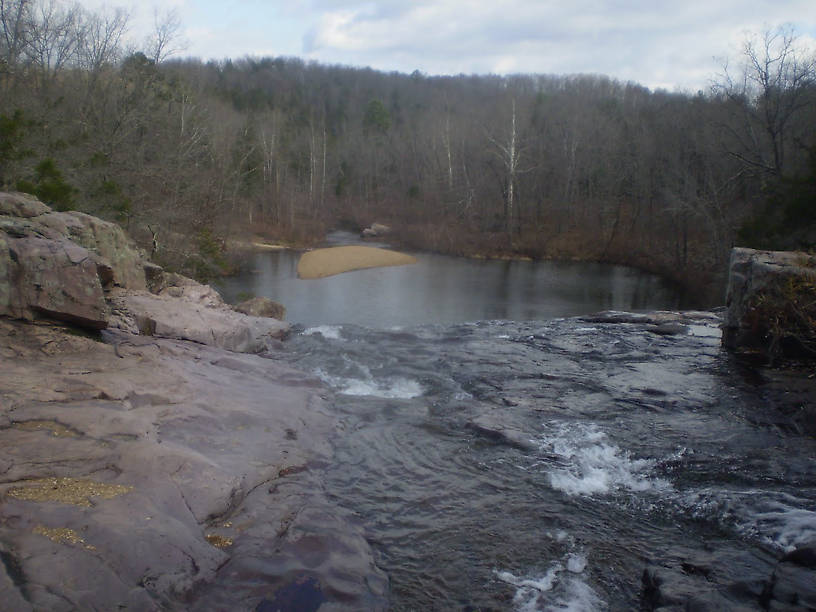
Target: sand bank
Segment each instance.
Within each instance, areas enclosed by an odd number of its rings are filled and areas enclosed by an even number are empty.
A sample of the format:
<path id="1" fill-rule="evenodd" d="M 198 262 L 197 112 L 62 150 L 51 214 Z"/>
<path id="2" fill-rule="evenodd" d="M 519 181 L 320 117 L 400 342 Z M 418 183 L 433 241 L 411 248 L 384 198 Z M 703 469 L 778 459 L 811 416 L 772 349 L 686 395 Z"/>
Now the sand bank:
<path id="1" fill-rule="evenodd" d="M 314 250 L 304 253 L 300 258 L 297 269 L 299 277 L 303 279 L 312 279 L 321 278 L 355 270 L 378 267 L 403 265 L 416 263 L 416 257 L 394 251 L 372 247 L 362 246 L 341 246 Z"/>

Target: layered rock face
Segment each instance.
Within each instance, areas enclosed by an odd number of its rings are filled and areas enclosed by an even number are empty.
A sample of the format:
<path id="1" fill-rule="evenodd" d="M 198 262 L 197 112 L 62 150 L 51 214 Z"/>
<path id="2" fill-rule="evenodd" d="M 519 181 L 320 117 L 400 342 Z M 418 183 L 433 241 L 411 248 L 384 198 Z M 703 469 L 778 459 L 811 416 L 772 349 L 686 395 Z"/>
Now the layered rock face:
<path id="1" fill-rule="evenodd" d="M 772 360 L 777 356 L 816 357 L 816 257 L 805 253 L 764 251 L 741 248 L 734 248 L 731 256 L 724 323 L 723 344 L 730 349 L 756 351 Z"/>
<path id="2" fill-rule="evenodd" d="M 115 327 L 131 333 L 194 341 L 239 352 L 258 352 L 271 348 L 288 331 L 288 325 L 270 316 L 246 316 L 235 311 L 224 302 L 214 289 L 178 275 L 167 273 L 147 261 L 144 255 L 116 225 L 80 212 L 55 212 L 32 196 L 19 193 L 0 193 L 0 315 L 31 321 L 43 318 L 62 321 L 93 330 Z"/>

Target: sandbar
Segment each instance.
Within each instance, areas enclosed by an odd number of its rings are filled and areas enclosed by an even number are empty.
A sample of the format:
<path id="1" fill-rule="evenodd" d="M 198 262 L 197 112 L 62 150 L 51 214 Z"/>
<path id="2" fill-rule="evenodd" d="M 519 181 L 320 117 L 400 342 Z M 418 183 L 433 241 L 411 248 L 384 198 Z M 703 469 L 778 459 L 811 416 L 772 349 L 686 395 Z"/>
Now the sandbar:
<path id="1" fill-rule="evenodd" d="M 339 246 L 312 250 L 305 253 L 300 258 L 297 269 L 298 275 L 301 279 L 317 279 L 355 270 L 379 267 L 404 265 L 416 263 L 416 258 L 407 254 L 380 248 L 364 246 Z"/>

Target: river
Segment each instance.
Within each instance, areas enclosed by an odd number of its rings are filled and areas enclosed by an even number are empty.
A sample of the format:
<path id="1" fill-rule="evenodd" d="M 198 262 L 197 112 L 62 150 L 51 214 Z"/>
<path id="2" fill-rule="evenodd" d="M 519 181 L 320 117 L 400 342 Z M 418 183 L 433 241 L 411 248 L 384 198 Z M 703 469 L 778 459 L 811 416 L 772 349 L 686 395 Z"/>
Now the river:
<path id="1" fill-rule="evenodd" d="M 283 358 L 321 378 L 332 389 L 343 432 L 335 442 L 335 460 L 321 475 L 329 495 L 358 521 L 390 583 L 389 603 L 392 610 L 649 610 L 674 601 L 682 609 L 764 609 L 768 581 L 781 555 L 816 538 L 816 443 L 785 415 L 790 406 L 766 389 L 761 375 L 721 350 L 718 317 L 703 313 L 675 316 L 586 315 L 594 311 L 676 309 L 681 297 L 659 279 L 623 268 L 593 265 L 471 261 L 422 255 L 417 266 L 361 271 L 315 281 L 298 281 L 293 275 L 295 257 L 283 253 L 258 255 L 254 271 L 222 288 L 228 298 L 243 290 L 268 295 L 284 303 L 297 328 L 285 345 Z"/>

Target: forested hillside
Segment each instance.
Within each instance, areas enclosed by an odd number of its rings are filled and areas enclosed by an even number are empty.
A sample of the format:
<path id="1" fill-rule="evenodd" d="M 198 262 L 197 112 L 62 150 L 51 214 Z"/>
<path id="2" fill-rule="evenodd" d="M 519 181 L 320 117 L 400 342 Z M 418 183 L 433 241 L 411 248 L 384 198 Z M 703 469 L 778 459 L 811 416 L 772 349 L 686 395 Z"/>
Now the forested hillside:
<path id="1" fill-rule="evenodd" d="M 97 13 L 51 0 L 0 0 L 0 187 L 28 191 L 59 208 L 75 208 L 117 220 L 160 262 L 203 277 L 219 272 L 227 239 L 257 234 L 305 243 L 334 227 L 361 227 L 375 221 L 391 224 L 403 245 L 451 253 L 581 258 L 627 263 L 670 275 L 716 302 L 729 249 L 735 244 L 776 248 L 813 247 L 816 243 L 816 58 L 787 31 L 770 31 L 747 41 L 742 56 L 732 58 L 709 91 L 687 94 L 656 91 L 594 75 L 432 76 L 307 63 L 295 58 L 249 58 L 211 62 L 166 58 L 178 24 L 159 22 L 152 38 L 136 49 L 124 39 L 128 15 L 115 9 Z"/>

